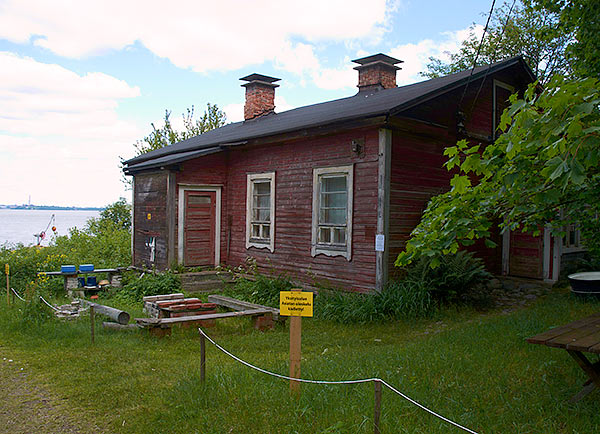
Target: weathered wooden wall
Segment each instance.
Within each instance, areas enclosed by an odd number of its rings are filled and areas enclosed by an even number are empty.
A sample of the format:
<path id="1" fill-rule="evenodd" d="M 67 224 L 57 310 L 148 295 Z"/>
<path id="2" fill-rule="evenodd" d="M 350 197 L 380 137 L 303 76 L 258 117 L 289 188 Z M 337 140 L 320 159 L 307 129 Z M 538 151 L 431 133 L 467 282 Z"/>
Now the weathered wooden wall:
<path id="1" fill-rule="evenodd" d="M 463 95 L 463 87 L 421 104 L 414 109 L 405 112 L 401 118 L 394 120 L 394 126 L 392 152 L 390 215 L 390 274 L 394 273 L 393 262 L 402 250 L 413 228 L 418 224 L 430 198 L 449 189 L 449 182 L 454 172 L 448 172 L 443 166 L 447 158 L 443 156 L 444 148 L 454 145 L 458 139 L 463 137 L 457 134 L 457 118 L 458 104 Z M 465 114 L 465 125 L 470 141 L 487 145 L 492 138 L 494 129 L 492 85 L 494 78 L 521 90 L 525 85 L 527 79 L 513 71 L 508 71 L 501 74 L 489 75 L 481 87 L 482 80 L 477 80 L 470 83 L 460 108 Z M 486 247 L 483 242 L 478 242 L 468 249 L 483 259 L 489 271 L 500 274 L 501 270 L 501 237 L 498 230 L 494 230 L 491 238 L 499 245 L 492 249 Z M 476 105 L 472 104 L 476 97 Z"/>
<path id="2" fill-rule="evenodd" d="M 248 258 L 255 258 L 260 271 L 283 273 L 293 278 L 310 284 L 316 281 L 358 291 L 367 291 L 373 288 L 375 283 L 375 261 L 374 242 L 376 226 L 377 196 L 377 168 L 378 132 L 375 127 L 332 135 L 257 146 L 245 146 L 226 152 L 184 163 L 177 179 L 178 183 L 222 185 L 222 206 L 221 257 L 222 262 L 232 266 L 243 265 Z M 350 262 L 341 257 L 311 256 L 313 168 L 347 165 L 354 164 L 354 210 L 352 248 L 352 256 Z M 273 254 L 266 249 L 245 248 L 247 174 L 275 171 L 275 248 Z M 351 152 L 352 139 L 365 139 L 365 150 L 359 157 Z"/>
<path id="3" fill-rule="evenodd" d="M 166 216 L 167 182 L 168 172 L 163 171 L 159 172 L 134 175 L 134 201 L 135 205 L 133 211 L 134 227 L 133 244 L 134 248 L 133 255 L 133 263 L 137 266 L 155 267 L 162 269 L 167 268 L 167 223 Z M 151 260 L 151 245 L 154 239 L 154 261 Z"/>

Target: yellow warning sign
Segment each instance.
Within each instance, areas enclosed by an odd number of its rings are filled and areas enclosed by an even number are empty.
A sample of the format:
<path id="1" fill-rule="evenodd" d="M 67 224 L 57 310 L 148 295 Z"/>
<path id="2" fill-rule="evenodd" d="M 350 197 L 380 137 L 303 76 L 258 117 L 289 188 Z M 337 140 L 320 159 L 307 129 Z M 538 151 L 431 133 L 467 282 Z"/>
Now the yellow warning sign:
<path id="1" fill-rule="evenodd" d="M 313 317 L 313 292 L 291 291 L 280 291 L 280 315 L 287 316 L 292 316 Z"/>

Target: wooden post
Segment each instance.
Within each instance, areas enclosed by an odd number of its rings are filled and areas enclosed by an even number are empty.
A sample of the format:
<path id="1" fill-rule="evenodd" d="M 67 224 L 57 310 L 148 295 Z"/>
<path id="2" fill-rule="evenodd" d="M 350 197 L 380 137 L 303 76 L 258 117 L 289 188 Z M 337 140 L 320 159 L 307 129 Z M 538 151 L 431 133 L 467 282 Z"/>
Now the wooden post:
<path id="1" fill-rule="evenodd" d="M 5 263 L 6 282 L 6 286 L 7 304 L 9 305 L 11 304 L 10 299 L 10 287 L 9 276 L 10 270 L 8 262 L 6 265 Z"/>
<path id="2" fill-rule="evenodd" d="M 375 394 L 374 411 L 374 434 L 381 434 L 380 427 L 381 403 L 382 389 L 382 383 L 378 380 L 374 380 L 374 390 Z"/>
<path id="3" fill-rule="evenodd" d="M 302 316 L 290 316 L 290 378 L 300 378 L 301 350 L 301 326 Z M 292 394 L 299 398 L 300 394 L 300 382 L 292 380 L 290 380 L 290 390 Z M 291 290 L 294 291 L 301 291 L 300 287 Z"/>
<path id="4" fill-rule="evenodd" d="M 91 333 L 91 341 L 93 345 L 95 341 L 95 324 L 94 311 L 94 307 L 92 304 L 90 307 L 90 313 Z"/>
<path id="5" fill-rule="evenodd" d="M 200 380 L 203 384 L 205 381 L 205 350 L 206 346 L 205 337 L 201 332 L 200 337 L 200 348 L 201 352 L 200 359 L 201 357 L 200 364 Z"/>

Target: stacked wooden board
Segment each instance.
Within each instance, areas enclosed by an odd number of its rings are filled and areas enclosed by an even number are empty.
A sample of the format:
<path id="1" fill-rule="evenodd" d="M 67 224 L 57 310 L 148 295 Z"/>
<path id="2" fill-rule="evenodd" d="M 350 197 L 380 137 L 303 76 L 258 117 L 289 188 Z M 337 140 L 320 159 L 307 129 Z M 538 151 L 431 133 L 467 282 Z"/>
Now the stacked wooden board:
<path id="1" fill-rule="evenodd" d="M 278 309 L 250 303 L 222 296 L 213 295 L 209 296 L 209 303 L 204 303 L 196 298 L 185 298 L 182 293 L 144 297 L 144 311 L 151 317 L 147 318 L 136 318 L 136 322 L 142 327 L 148 328 L 151 333 L 160 336 L 170 333 L 170 327 L 177 324 L 184 325 L 195 325 L 208 326 L 213 325 L 216 319 L 246 316 L 252 317 L 255 328 L 262 330 L 273 328 L 273 320 L 281 320 Z M 236 310 L 233 312 L 216 313 L 217 306 Z"/>

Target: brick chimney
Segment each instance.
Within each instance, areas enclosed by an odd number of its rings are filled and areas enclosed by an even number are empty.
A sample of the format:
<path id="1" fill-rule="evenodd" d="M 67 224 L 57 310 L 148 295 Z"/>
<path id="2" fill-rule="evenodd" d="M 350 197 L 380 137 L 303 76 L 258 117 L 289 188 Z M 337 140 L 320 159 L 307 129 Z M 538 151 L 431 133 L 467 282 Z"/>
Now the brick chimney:
<path id="1" fill-rule="evenodd" d="M 266 114 L 274 112 L 275 104 L 274 105 L 275 89 L 278 85 L 273 83 L 281 79 L 254 73 L 240 79 L 249 82 L 241 85 L 246 88 L 244 111 L 244 119 L 247 120 L 253 119 Z"/>
<path id="2" fill-rule="evenodd" d="M 380 53 L 355 60 L 352 61 L 360 65 L 353 68 L 359 72 L 359 82 L 358 84 L 359 92 L 396 88 L 396 71 L 402 69 L 394 64 L 403 63 L 402 61 Z"/>

